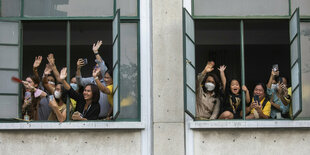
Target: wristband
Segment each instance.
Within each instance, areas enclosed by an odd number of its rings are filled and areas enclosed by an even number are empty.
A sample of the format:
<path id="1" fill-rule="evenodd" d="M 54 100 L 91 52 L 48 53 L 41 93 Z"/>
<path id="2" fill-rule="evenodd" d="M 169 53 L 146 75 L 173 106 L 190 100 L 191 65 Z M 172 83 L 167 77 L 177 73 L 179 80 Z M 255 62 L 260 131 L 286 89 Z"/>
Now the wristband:
<path id="1" fill-rule="evenodd" d="M 96 53 L 94 53 L 95 56 L 99 54 L 97 51 Z"/>
<path id="2" fill-rule="evenodd" d="M 98 78 L 98 76 L 93 79 L 97 80 Z"/>

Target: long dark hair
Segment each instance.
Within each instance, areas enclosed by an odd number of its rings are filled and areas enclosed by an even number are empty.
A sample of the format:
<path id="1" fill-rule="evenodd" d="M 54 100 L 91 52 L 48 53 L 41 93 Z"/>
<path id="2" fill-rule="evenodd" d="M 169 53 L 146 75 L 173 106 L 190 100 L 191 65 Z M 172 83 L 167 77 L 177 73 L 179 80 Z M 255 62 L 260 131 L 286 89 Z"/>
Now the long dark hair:
<path id="1" fill-rule="evenodd" d="M 201 84 L 202 84 L 203 91 L 206 93 L 207 92 L 207 88 L 205 87 L 205 83 L 207 79 L 209 76 L 213 77 L 213 78 L 215 82 L 215 89 L 213 90 L 215 93 L 215 97 L 219 97 L 220 92 L 219 91 L 220 84 L 219 79 L 217 75 L 212 73 L 207 73 L 204 78 Z"/>
<path id="2" fill-rule="evenodd" d="M 84 88 L 84 89 L 88 86 L 92 87 L 91 88 L 92 94 L 92 103 L 98 104 L 98 103 L 100 96 L 100 92 L 98 86 L 94 84 L 87 84 Z"/>

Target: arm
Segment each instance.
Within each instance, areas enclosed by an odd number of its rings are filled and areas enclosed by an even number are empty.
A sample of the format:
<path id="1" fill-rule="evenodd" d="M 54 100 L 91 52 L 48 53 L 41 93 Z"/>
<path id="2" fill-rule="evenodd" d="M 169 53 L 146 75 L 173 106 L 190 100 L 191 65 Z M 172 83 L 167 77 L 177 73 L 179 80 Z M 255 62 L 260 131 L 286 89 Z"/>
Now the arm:
<path id="1" fill-rule="evenodd" d="M 221 67 L 217 69 L 220 71 L 220 76 L 223 86 L 223 90 L 225 93 L 226 85 L 226 81 L 227 83 L 225 74 L 226 66 L 225 65 L 221 65 L 223 66 L 219 66 Z"/>
<path id="2" fill-rule="evenodd" d="M 106 94 L 108 94 L 108 95 L 112 93 L 113 92 L 109 92 L 111 91 L 105 86 L 101 83 L 98 77 L 100 73 L 100 69 L 98 68 L 96 69 L 94 69 L 93 72 L 93 76 L 97 85 L 100 90 L 101 91 Z"/>
<path id="3" fill-rule="evenodd" d="M 40 79 L 39 76 L 37 69 L 40 65 L 42 61 L 42 56 L 37 56 L 39 57 L 35 57 L 35 60 L 33 66 L 33 72 L 34 76 L 38 79 Z"/>
<path id="4" fill-rule="evenodd" d="M 52 84 L 49 84 L 47 79 L 47 75 L 51 73 L 51 69 L 52 70 L 50 65 L 46 64 L 46 69 L 45 67 L 44 73 L 43 80 L 42 80 L 44 88 L 50 93 L 53 94 L 55 90 L 55 88 L 50 85 Z"/>
<path id="5" fill-rule="evenodd" d="M 51 53 L 50 53 L 47 58 L 47 59 L 49 63 L 49 65 L 50 65 L 54 75 L 55 75 L 55 77 L 58 82 L 62 82 L 61 81 L 59 77 L 59 71 L 58 71 L 56 66 L 55 63 L 55 59 L 53 54 Z"/>
<path id="6" fill-rule="evenodd" d="M 84 86 L 90 83 L 91 83 L 93 78 L 92 77 L 88 78 L 82 78 L 81 75 L 81 69 L 84 65 L 84 63 L 83 59 L 79 58 L 81 59 L 78 59 L 77 63 L 77 67 L 76 76 L 77 84 L 81 86 Z"/>
<path id="7" fill-rule="evenodd" d="M 268 113 L 270 114 L 270 109 L 271 111 L 270 105 L 270 101 L 268 105 L 266 104 L 263 110 L 262 109 L 262 105 L 260 104 L 256 104 L 255 108 L 259 115 L 259 118 L 268 119 L 269 117 L 269 116 L 265 114 Z M 267 110 L 263 111 L 265 108 L 269 108 Z"/>
<path id="8" fill-rule="evenodd" d="M 218 116 L 220 109 L 220 103 L 219 99 L 216 99 L 215 107 L 214 108 L 211 116 L 210 119 L 216 119 Z"/>
<path id="9" fill-rule="evenodd" d="M 58 121 L 61 122 L 65 121 L 66 117 L 66 110 L 62 111 L 64 112 L 59 112 L 61 111 L 57 108 L 59 108 L 55 100 L 55 98 L 51 101 L 49 101 L 49 105 L 56 115 Z"/>
<path id="10" fill-rule="evenodd" d="M 106 67 L 105 63 L 101 57 L 98 52 L 99 49 L 102 44 L 102 41 L 96 41 L 98 42 L 93 44 L 93 48 L 92 49 L 94 54 L 96 58 L 95 62 L 97 63 L 100 68 L 101 74 L 103 78 L 106 71 L 107 71 L 107 67 Z"/>
<path id="11" fill-rule="evenodd" d="M 204 76 L 209 72 L 213 71 L 215 69 L 213 68 L 215 64 L 214 63 L 213 61 L 209 61 L 202 72 L 198 75 L 197 83 L 198 85 L 199 86 L 203 80 Z"/>
<path id="12" fill-rule="evenodd" d="M 289 102 L 287 99 L 288 95 L 288 90 L 285 84 L 281 83 L 279 87 L 279 95 L 278 96 L 283 104 L 286 106 L 290 103 Z"/>
<path id="13" fill-rule="evenodd" d="M 245 85 L 243 85 L 242 88 L 243 91 L 245 91 L 245 96 L 246 98 L 245 97 L 246 104 L 250 103 L 250 95 L 249 91 Z"/>
<path id="14" fill-rule="evenodd" d="M 66 81 L 65 78 L 66 80 L 67 74 L 67 69 L 66 67 L 62 69 L 60 75 L 60 79 L 63 85 L 63 86 L 68 92 L 69 97 L 77 101 L 77 102 L 81 100 L 84 100 L 83 96 L 79 95 L 76 91 L 74 91 L 71 87 Z"/>
<path id="15" fill-rule="evenodd" d="M 273 69 L 271 72 L 271 74 L 269 80 L 267 84 L 267 88 L 271 88 L 272 81 L 274 80 L 275 76 L 279 75 L 279 71 L 276 71 L 276 73 Z"/>

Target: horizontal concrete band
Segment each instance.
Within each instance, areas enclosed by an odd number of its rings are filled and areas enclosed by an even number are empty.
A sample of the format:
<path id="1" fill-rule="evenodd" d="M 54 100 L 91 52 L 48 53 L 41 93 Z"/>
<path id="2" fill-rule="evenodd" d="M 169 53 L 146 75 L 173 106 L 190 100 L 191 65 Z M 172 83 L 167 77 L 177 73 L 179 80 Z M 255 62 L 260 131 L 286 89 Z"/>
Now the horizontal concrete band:
<path id="1" fill-rule="evenodd" d="M 145 124 L 140 122 L 65 122 L 61 123 L 57 122 L 23 122 L 21 123 L 0 123 L 0 130 L 16 130 L 23 129 L 21 130 L 28 129 L 77 129 L 143 129 L 145 128 Z"/>
<path id="2" fill-rule="evenodd" d="M 220 120 L 213 120 L 209 121 L 202 121 L 190 122 L 190 128 L 192 129 L 196 129 L 223 128 L 310 128 L 310 120 L 251 120 L 241 121 L 243 120 L 237 121 L 224 120 L 218 121 Z"/>

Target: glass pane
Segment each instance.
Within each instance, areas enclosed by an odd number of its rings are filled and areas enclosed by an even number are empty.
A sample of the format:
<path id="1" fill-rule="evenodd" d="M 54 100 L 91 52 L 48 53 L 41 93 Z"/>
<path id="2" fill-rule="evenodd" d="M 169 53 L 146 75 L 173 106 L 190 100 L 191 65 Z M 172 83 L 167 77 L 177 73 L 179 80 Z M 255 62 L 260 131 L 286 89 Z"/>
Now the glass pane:
<path id="1" fill-rule="evenodd" d="M 119 99 L 118 101 L 119 97 L 118 99 L 119 95 L 119 89 L 117 89 L 113 96 L 113 118 L 115 115 L 119 110 L 119 105 L 118 107 L 119 103 Z"/>
<path id="2" fill-rule="evenodd" d="M 0 43 L 9 44 L 18 44 L 19 34 L 19 23 L 15 22 L 0 22 Z"/>
<path id="3" fill-rule="evenodd" d="M 119 42 L 118 39 L 119 39 L 118 37 L 113 46 L 113 66 L 115 66 L 115 65 L 118 60 L 118 52 L 119 44 L 118 46 Z"/>
<path id="4" fill-rule="evenodd" d="M 119 9 L 120 7 L 121 12 L 121 16 L 136 16 L 138 15 L 137 10 L 137 0 L 116 0 L 117 9 Z"/>
<path id="5" fill-rule="evenodd" d="M 185 15 L 186 25 L 186 34 L 194 41 L 195 41 L 194 30 L 194 21 L 188 13 L 186 11 Z"/>
<path id="6" fill-rule="evenodd" d="M 20 16 L 21 4 L 21 0 L 1 0 L 0 2 L 1 2 L 0 6 L 2 7 L 0 8 L 1 12 L 0 15 L 3 17 L 15 17 Z"/>
<path id="7" fill-rule="evenodd" d="M 298 21 L 299 23 L 298 19 L 298 15 L 295 11 L 295 13 L 292 17 L 290 21 L 290 40 L 292 40 L 294 36 L 298 33 Z"/>
<path id="8" fill-rule="evenodd" d="M 0 45 L 0 68 L 4 68 L 17 69 L 19 68 L 19 47 L 17 46 L 4 46 Z"/>
<path id="9" fill-rule="evenodd" d="M 298 55 L 298 51 L 299 53 L 298 49 L 299 43 L 298 45 L 298 40 L 296 37 L 295 39 L 292 43 L 290 48 L 291 52 L 290 50 L 291 56 L 291 66 L 297 61 Z"/>
<path id="10" fill-rule="evenodd" d="M 300 115 L 297 117 L 310 117 L 310 22 L 301 22 L 300 27 L 301 36 L 300 34 L 301 46 L 301 62 L 302 74 L 301 72 L 302 78 L 302 111 Z"/>
<path id="11" fill-rule="evenodd" d="M 118 87 L 119 81 L 118 73 L 119 71 L 119 65 L 117 64 L 114 69 L 113 72 L 113 91 Z"/>
<path id="12" fill-rule="evenodd" d="M 113 21 L 113 41 L 114 41 L 119 32 L 119 26 L 118 28 L 119 24 L 119 17 L 120 16 L 116 15 Z"/>
<path id="13" fill-rule="evenodd" d="M 195 62 L 195 45 L 187 36 L 186 39 L 186 60 L 187 58 L 194 67 L 196 63 Z"/>
<path id="14" fill-rule="evenodd" d="M 293 67 L 291 71 L 292 77 L 292 91 L 295 89 L 300 82 L 299 79 L 300 74 L 299 71 L 299 63 L 296 63 Z"/>
<path id="15" fill-rule="evenodd" d="M 299 87 L 292 93 L 292 105 L 293 115 L 294 115 L 301 110 L 300 106 L 301 106 L 300 98 L 300 94 Z"/>
<path id="16" fill-rule="evenodd" d="M 8 71 L 0 70 L 0 93 L 18 93 L 19 84 L 17 83 L 12 82 L 11 79 L 12 76 L 19 77 L 19 72 L 17 71 Z"/>
<path id="17" fill-rule="evenodd" d="M 186 95 L 187 100 L 186 103 L 187 101 L 186 107 L 187 105 L 186 110 L 189 111 L 195 118 L 196 112 L 196 96 L 195 92 L 194 92 L 190 89 L 187 87 L 186 89 L 187 97 Z"/>
<path id="18" fill-rule="evenodd" d="M 138 46 L 137 37 L 138 39 L 137 23 L 121 23 L 121 29 L 120 34 L 121 38 L 120 68 L 120 91 L 121 107 L 120 111 L 121 111 L 119 118 L 128 118 L 137 119 L 139 118 L 138 105 L 139 104 L 138 99 L 139 96 L 138 89 Z"/>
<path id="19" fill-rule="evenodd" d="M 57 16 L 61 17 L 74 16 L 113 16 L 113 0 L 59 0 L 24 0 L 24 16 Z"/>
<path id="20" fill-rule="evenodd" d="M 282 0 L 271 0 L 273 1 L 267 0 L 194 0 L 194 15 L 197 16 L 255 16 L 253 15 L 261 16 L 272 15 L 270 16 L 281 15 L 288 15 L 289 5 L 288 1 Z"/>
<path id="21" fill-rule="evenodd" d="M 0 95 L 0 118 L 18 118 L 18 96 L 10 96 Z"/>
<path id="22" fill-rule="evenodd" d="M 299 8 L 300 10 L 300 15 L 303 16 L 310 16 L 310 1 L 308 0 L 293 0 L 289 1 L 291 2 L 291 13 L 293 13 L 296 8 Z"/>
<path id="23" fill-rule="evenodd" d="M 195 87 L 195 79 L 196 81 L 195 74 L 195 68 L 193 68 L 190 64 L 186 63 L 186 83 L 191 89 L 195 91 L 196 90 Z"/>

